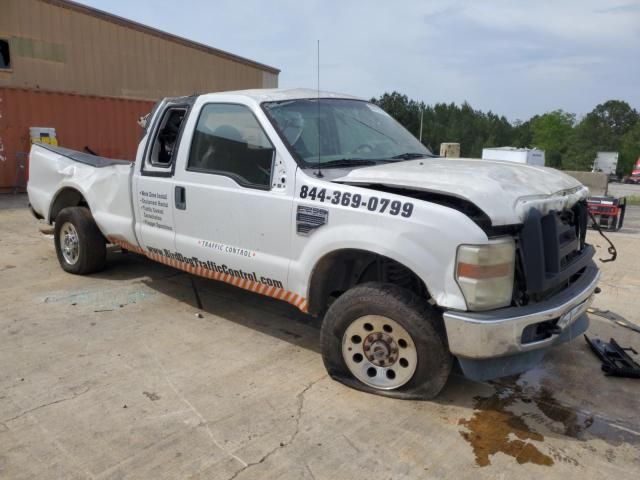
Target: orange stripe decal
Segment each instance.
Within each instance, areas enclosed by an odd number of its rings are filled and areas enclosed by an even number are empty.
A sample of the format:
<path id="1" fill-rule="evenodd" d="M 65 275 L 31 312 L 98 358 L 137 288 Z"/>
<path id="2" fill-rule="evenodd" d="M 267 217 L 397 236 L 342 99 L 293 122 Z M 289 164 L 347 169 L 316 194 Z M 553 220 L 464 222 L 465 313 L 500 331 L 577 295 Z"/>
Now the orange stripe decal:
<path id="1" fill-rule="evenodd" d="M 300 309 L 303 313 L 308 313 L 308 305 L 305 298 L 291 291 L 286 290 L 256 282 L 209 270 L 200 266 L 195 266 L 185 262 L 181 262 L 176 259 L 171 259 L 149 251 L 139 246 L 133 245 L 126 241 L 108 236 L 108 241 L 128 251 L 143 255 L 159 263 L 203 277 L 231 284 L 240 288 L 284 301 L 293 305 Z"/>

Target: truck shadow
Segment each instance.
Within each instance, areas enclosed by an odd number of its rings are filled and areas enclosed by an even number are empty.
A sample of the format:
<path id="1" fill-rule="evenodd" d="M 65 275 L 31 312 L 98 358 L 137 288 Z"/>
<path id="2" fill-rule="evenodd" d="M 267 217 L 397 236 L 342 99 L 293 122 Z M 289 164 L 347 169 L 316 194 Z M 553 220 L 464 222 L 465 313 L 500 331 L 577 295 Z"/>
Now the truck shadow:
<path id="1" fill-rule="evenodd" d="M 136 254 L 121 254 L 118 248 L 109 248 L 107 269 L 91 276 L 105 280 L 118 281 L 136 281 L 156 292 L 192 306 L 195 314 L 213 315 L 239 324 L 315 352 L 319 353 L 320 320 L 303 313 L 292 305 L 220 282 L 195 276 L 174 268 L 163 265 Z M 198 308 L 198 296 L 202 304 L 202 309 Z"/>
<path id="2" fill-rule="evenodd" d="M 577 407 L 558 401 L 553 387 L 547 386 L 541 378 L 535 379 L 536 375 L 545 376 L 544 366 L 537 374 L 504 378 L 494 382 L 478 382 L 467 379 L 455 370 L 441 394 L 432 403 L 461 412 L 459 417 L 447 420 L 458 424 L 460 434 L 472 447 L 478 466 L 490 465 L 492 456 L 499 452 L 513 457 L 519 463 L 532 463 L 545 466 L 561 463 L 577 466 L 578 460 L 547 444 L 543 445 L 546 436 L 559 437 L 581 442 L 594 438 L 603 440 L 612 447 L 623 444 L 640 445 L 640 436 L 631 429 L 618 428 L 608 420 Z M 136 281 L 145 287 L 193 307 L 193 313 L 219 317 L 294 345 L 320 354 L 320 320 L 304 314 L 291 305 L 219 282 L 197 277 L 134 254 L 123 255 L 116 249 L 109 251 L 109 263 L 106 270 L 93 276 L 106 280 Z M 202 309 L 198 308 L 197 296 L 201 299 Z"/>

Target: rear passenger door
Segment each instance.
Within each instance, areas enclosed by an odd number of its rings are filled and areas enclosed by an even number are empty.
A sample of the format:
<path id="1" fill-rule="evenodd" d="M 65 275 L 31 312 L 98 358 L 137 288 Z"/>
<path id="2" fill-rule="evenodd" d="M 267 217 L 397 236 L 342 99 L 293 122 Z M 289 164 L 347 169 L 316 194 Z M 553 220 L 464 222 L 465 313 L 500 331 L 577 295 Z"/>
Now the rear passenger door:
<path id="1" fill-rule="evenodd" d="M 132 193 L 136 215 L 136 235 L 144 247 L 163 251 L 167 249 L 172 251 L 175 247 L 174 209 L 174 173 L 178 147 L 185 121 L 190 105 L 186 104 L 171 104 L 164 107 L 151 127 L 150 138 L 143 153 L 143 160 L 135 173 Z"/>
<path id="2" fill-rule="evenodd" d="M 207 103 L 202 106 L 192 136 L 189 150 L 182 152 L 176 179 L 176 188 L 184 191 L 184 206 L 175 209 L 176 244 L 178 252 L 187 257 L 196 257 L 192 261 L 199 274 L 222 280 L 264 294 L 281 298 L 285 295 L 289 262 L 290 225 L 292 202 L 292 188 L 286 189 L 280 176 L 276 180 L 274 170 L 282 171 L 283 162 L 256 116 L 248 106 L 228 103 Z"/>

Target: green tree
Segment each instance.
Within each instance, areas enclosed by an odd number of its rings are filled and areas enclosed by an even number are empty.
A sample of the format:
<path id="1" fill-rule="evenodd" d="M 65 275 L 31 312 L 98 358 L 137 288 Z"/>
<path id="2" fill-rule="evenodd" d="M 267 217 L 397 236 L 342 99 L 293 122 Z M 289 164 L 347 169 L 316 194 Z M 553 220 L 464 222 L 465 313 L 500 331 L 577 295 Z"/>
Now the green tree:
<path id="1" fill-rule="evenodd" d="M 397 120 L 415 136 L 420 137 L 420 119 L 423 114 L 423 143 L 438 154 L 442 142 L 457 142 L 461 144 L 461 155 L 467 157 L 480 157 L 483 148 L 504 146 L 527 147 L 537 147 L 545 150 L 547 165 L 570 170 L 590 170 L 598 151 L 616 151 L 620 153 L 618 168 L 619 174 L 628 174 L 632 165 L 640 154 L 640 114 L 627 103 L 619 100 L 610 100 L 598 105 L 577 124 L 575 114 L 557 110 L 534 116 L 526 121 L 516 121 L 512 124 L 504 117 L 490 111 L 486 113 L 475 109 L 466 101 L 460 105 L 441 103 L 426 105 L 396 91 L 372 100 Z"/>
<path id="2" fill-rule="evenodd" d="M 618 173 L 621 176 L 630 175 L 634 165 L 640 157 L 640 119 L 622 138 L 619 152 Z"/>
<path id="3" fill-rule="evenodd" d="M 512 146 L 520 148 L 527 148 L 531 146 L 533 141 L 533 134 L 531 126 L 532 122 L 538 117 L 536 115 L 530 119 L 526 121 L 516 120 L 513 125 L 512 140 Z"/>
<path id="4" fill-rule="evenodd" d="M 419 136 L 420 116 L 421 111 L 424 107 L 424 103 L 411 100 L 406 96 L 395 91 L 391 93 L 385 93 L 378 99 L 374 98 L 370 100 L 384 110 L 417 137 Z"/>
<path id="5" fill-rule="evenodd" d="M 418 138 L 420 134 L 420 120 L 423 116 L 423 143 L 435 153 L 439 153 L 441 142 L 457 142 L 461 144 L 461 156 L 480 157 L 483 147 L 510 145 L 513 128 L 507 119 L 503 116 L 499 116 L 491 112 L 486 113 L 473 109 L 471 105 L 466 102 L 459 106 L 453 103 L 448 104 L 438 103 L 432 106 L 427 106 L 423 103 L 409 99 L 406 95 L 395 92 L 383 94 L 380 98 L 371 100 L 382 108 Z"/>
<path id="6" fill-rule="evenodd" d="M 545 150 L 546 165 L 549 166 L 559 168 L 562 162 L 562 157 L 566 152 L 575 122 L 575 114 L 569 113 L 562 110 L 557 110 L 533 117 L 530 122 L 531 134 L 531 142 L 535 147 Z"/>
<path id="7" fill-rule="evenodd" d="M 619 100 L 610 100 L 602 104 L 598 105 L 579 122 L 573 131 L 566 157 L 563 161 L 562 167 L 566 169 L 583 170 L 590 170 L 596 155 L 598 151 L 619 151 L 621 146 L 623 137 L 635 126 L 639 118 L 639 113 L 627 103 Z"/>

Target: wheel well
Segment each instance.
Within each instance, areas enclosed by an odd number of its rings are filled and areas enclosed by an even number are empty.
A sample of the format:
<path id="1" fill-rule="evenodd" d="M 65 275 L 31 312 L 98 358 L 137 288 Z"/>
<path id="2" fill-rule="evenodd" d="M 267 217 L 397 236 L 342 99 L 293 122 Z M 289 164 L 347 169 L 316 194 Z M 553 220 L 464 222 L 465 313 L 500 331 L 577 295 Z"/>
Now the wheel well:
<path id="1" fill-rule="evenodd" d="M 89 206 L 82 194 L 74 188 L 69 187 L 61 190 L 56 196 L 51 205 L 50 211 L 49 222 L 53 223 L 61 210 L 67 207 L 76 206 Z"/>
<path id="2" fill-rule="evenodd" d="M 344 249 L 327 254 L 317 263 L 312 274 L 309 292 L 309 313 L 316 316 L 321 316 L 331 303 L 343 293 L 355 285 L 371 281 L 385 282 L 395 284 L 407 289 L 424 298 L 430 298 L 425 284 L 414 272 L 404 265 L 388 257 L 365 251 L 354 249 Z"/>

